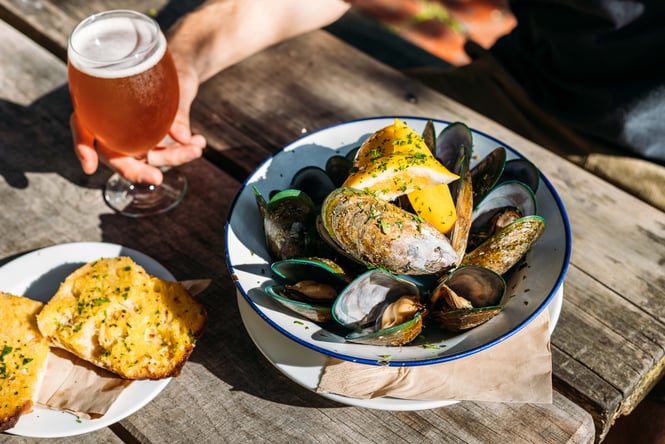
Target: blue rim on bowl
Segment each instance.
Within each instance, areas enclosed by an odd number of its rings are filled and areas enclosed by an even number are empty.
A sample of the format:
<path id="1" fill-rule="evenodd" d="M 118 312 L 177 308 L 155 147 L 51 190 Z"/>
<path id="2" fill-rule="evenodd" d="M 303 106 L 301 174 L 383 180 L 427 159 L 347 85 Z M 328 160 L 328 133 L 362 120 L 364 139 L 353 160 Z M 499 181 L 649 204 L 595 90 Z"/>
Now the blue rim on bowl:
<path id="1" fill-rule="evenodd" d="M 398 116 L 384 116 L 343 122 L 304 135 L 290 143 L 262 163 L 248 178 L 234 199 L 225 227 L 226 262 L 239 292 L 262 318 L 277 331 L 294 341 L 320 353 L 343 360 L 371 365 L 410 366 L 427 365 L 459 359 L 491 347 L 517 333 L 546 309 L 562 285 L 569 264 L 572 246 L 569 220 L 563 204 L 552 184 L 541 172 L 537 195 L 539 212 L 548 223 L 545 232 L 527 255 L 528 265 L 523 272 L 509 283 L 509 290 L 514 293 L 503 312 L 485 324 L 458 335 L 432 335 L 423 343 L 398 347 L 383 347 L 348 343 L 336 332 L 300 317 L 279 306 L 267 296 L 263 288 L 273 282 L 270 270 L 270 259 L 266 250 L 262 224 L 252 189 L 256 186 L 264 195 L 287 186 L 293 174 L 301 167 L 316 164 L 322 166 L 331 155 L 340 153 L 344 154 L 361 143 L 370 134 L 393 123 L 395 118 L 402 120 L 417 131 L 421 131 L 428 119 L 420 117 Z M 505 147 L 509 158 L 524 158 L 519 152 L 493 137 L 472 128 L 474 140 L 474 158 L 481 158 L 497 145 Z M 433 119 L 437 133 L 451 122 Z"/>

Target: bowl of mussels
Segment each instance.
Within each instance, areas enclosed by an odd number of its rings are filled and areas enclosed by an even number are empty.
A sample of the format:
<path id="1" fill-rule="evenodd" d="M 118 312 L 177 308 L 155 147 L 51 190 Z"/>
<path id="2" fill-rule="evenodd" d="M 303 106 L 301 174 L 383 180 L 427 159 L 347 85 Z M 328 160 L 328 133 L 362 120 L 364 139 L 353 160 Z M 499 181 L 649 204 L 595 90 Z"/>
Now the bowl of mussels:
<path id="1" fill-rule="evenodd" d="M 532 162 L 504 143 L 463 123 L 411 117 L 379 117 L 342 123 L 309 133 L 286 146 L 255 169 L 236 196 L 226 227 L 226 260 L 240 294 L 271 327 L 299 344 L 332 357 L 365 364 L 403 366 L 432 364 L 457 359 L 491 347 L 514 334 L 547 309 L 560 310 L 562 285 L 570 259 L 571 233 L 565 209 L 553 186 Z"/>

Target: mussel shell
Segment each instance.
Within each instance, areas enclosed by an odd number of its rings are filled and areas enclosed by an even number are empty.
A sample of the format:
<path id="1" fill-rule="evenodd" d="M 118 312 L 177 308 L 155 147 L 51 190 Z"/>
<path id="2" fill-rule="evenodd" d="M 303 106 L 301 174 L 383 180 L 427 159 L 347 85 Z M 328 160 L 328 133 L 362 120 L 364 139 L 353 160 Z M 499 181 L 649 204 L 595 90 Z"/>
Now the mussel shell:
<path id="1" fill-rule="evenodd" d="M 331 178 L 326 171 L 319 167 L 315 166 L 306 166 L 295 173 L 288 188 L 293 189 L 300 190 L 307 194 L 317 206 L 320 206 L 325 198 L 336 186 Z"/>
<path id="2" fill-rule="evenodd" d="M 454 332 L 470 329 L 487 321 L 502 311 L 503 307 L 502 303 L 506 294 L 506 284 L 502 276 L 491 270 L 483 267 L 466 265 L 454 270 L 436 286 L 431 295 L 431 308 L 427 318 L 436 323 L 443 329 Z M 450 293 L 470 304 L 470 307 L 458 308 L 447 303 L 448 299 L 452 297 Z"/>
<path id="3" fill-rule="evenodd" d="M 465 148 L 471 149 L 473 145 L 473 137 L 471 131 L 467 125 L 461 122 L 453 122 L 441 131 L 436 140 L 436 146 L 435 157 L 448 169 L 456 174 L 460 172 L 455 170 L 455 166 L 458 162 L 459 157 L 463 154 Z"/>
<path id="4" fill-rule="evenodd" d="M 411 319 L 396 326 L 376 331 L 376 321 L 383 313 L 384 308 L 404 295 L 414 295 L 419 297 L 420 293 L 417 285 L 409 280 L 401 278 L 383 270 L 375 269 L 366 272 L 354 279 L 339 295 L 333 304 L 332 313 L 334 319 L 343 326 L 355 330 L 345 337 L 348 341 L 367 344 L 382 345 L 402 345 L 410 342 L 417 337 L 422 328 L 422 316 L 418 313 Z"/>
<path id="5" fill-rule="evenodd" d="M 419 312 L 411 320 L 396 326 L 377 331 L 362 331 L 350 333 L 344 337 L 347 341 L 357 343 L 369 345 L 394 346 L 406 345 L 416 339 L 422 331 L 423 325 L 423 317 Z"/>
<path id="6" fill-rule="evenodd" d="M 456 220 L 451 232 L 451 244 L 458 257 L 457 265 L 461 261 L 466 251 L 470 232 L 473 221 L 473 185 L 470 171 L 471 151 L 471 146 L 461 146 L 461 153 L 456 168 L 460 177 L 451 188 L 451 192 L 456 203 Z"/>
<path id="7" fill-rule="evenodd" d="M 509 209 L 515 213 L 515 218 L 537 214 L 537 200 L 531 189 L 524 183 L 517 181 L 509 181 L 498 184 L 494 187 L 477 206 L 473 213 L 473 221 L 470 231 L 469 248 L 477 246 L 489 236 L 502 227 L 493 226 L 497 221 L 497 215 Z"/>
<path id="8" fill-rule="evenodd" d="M 473 207 L 475 208 L 485 197 L 490 190 L 496 185 L 503 173 L 506 162 L 506 149 L 502 147 L 497 147 L 475 165 L 471 170 L 471 175 L 473 186 Z"/>
<path id="9" fill-rule="evenodd" d="M 327 161 L 325 167 L 325 171 L 332 181 L 335 187 L 340 187 L 348 177 L 353 166 L 353 161 L 346 156 L 336 155 L 330 157 Z"/>
<path id="10" fill-rule="evenodd" d="M 515 265 L 528 251 L 544 231 L 545 227 L 545 220 L 541 216 L 531 215 L 522 217 L 494 234 L 464 257 L 461 265 L 477 265 L 489 268 L 502 275 Z"/>
<path id="11" fill-rule="evenodd" d="M 326 305 L 313 304 L 296 300 L 289 298 L 287 293 L 283 285 L 271 285 L 264 288 L 266 293 L 274 300 L 286 308 L 314 322 L 327 322 L 332 321 L 332 309 L 330 304 Z"/>
<path id="12" fill-rule="evenodd" d="M 502 311 L 504 307 L 498 306 L 493 306 L 476 309 L 458 310 L 431 312 L 428 317 L 436 322 L 443 329 L 453 332 L 458 332 L 470 329 L 478 326 L 488 321 Z"/>
<path id="13" fill-rule="evenodd" d="M 529 186 L 534 193 L 536 193 L 538 189 L 540 181 L 540 175 L 538 170 L 533 163 L 523 158 L 518 159 L 512 159 L 506 162 L 502 175 L 499 179 L 498 183 L 515 180 L 519 181 Z"/>
<path id="14" fill-rule="evenodd" d="M 348 284 L 338 297 L 333 304 L 333 315 L 336 321 L 345 327 L 357 330 L 365 329 L 369 325 L 373 325 L 377 317 L 382 311 L 384 306 L 393 302 L 404 295 L 420 295 L 419 287 L 413 282 L 397 276 L 384 270 L 374 269 L 363 273 Z"/>
<path id="15" fill-rule="evenodd" d="M 423 130 L 422 135 L 423 140 L 432 153 L 436 158 L 436 135 L 434 125 L 432 120 L 427 120 L 426 124 Z"/>
<path id="16" fill-rule="evenodd" d="M 364 191 L 348 188 L 338 188 L 331 193 L 324 202 L 321 213 L 321 223 L 333 241 L 345 252 L 368 266 L 384 268 L 392 273 L 420 275 L 437 273 L 457 262 L 459 257 L 452 248 L 447 237 L 427 222 L 393 204 Z"/>
<path id="17" fill-rule="evenodd" d="M 471 303 L 474 308 L 478 308 L 492 306 L 497 306 L 501 304 L 506 292 L 506 284 L 501 275 L 490 269 L 484 267 L 472 265 L 466 265 L 453 270 L 442 283 L 444 285 Z"/>
<path id="18" fill-rule="evenodd" d="M 264 233 L 269 254 L 274 261 L 287 258 L 305 256 L 309 255 L 309 250 L 313 237 L 317 237 L 315 226 L 316 208 L 310 197 L 305 193 L 299 190 L 284 190 L 277 193 L 267 202 L 255 187 L 255 197 L 263 219 Z"/>
<path id="19" fill-rule="evenodd" d="M 346 274 L 343 268 L 332 260 L 327 258 L 317 257 L 301 257 L 299 258 L 292 258 L 276 261 L 271 264 L 271 269 L 278 279 L 287 283 L 294 283 L 306 280 L 312 280 L 330 285 L 334 287 L 340 291 L 348 283 Z"/>

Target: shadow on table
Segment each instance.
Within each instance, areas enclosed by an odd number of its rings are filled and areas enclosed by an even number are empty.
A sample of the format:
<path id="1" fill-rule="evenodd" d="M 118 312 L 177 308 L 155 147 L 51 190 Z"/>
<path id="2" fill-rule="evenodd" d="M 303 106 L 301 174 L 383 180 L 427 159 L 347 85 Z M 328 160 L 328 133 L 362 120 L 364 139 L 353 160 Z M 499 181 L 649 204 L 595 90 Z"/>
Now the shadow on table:
<path id="1" fill-rule="evenodd" d="M 0 100 L 0 133 L 2 137 L 2 150 L 0 150 L 0 176 L 12 187 L 22 189 L 29 185 L 28 173 L 57 173 L 69 181 L 85 187 L 100 187 L 108 174 L 104 169 L 92 176 L 87 176 L 82 172 L 74 151 L 68 123 L 72 110 L 66 83 L 26 107 L 4 100 Z"/>
<path id="2" fill-rule="evenodd" d="M 251 340 L 242 321 L 236 299 L 236 289 L 226 265 L 224 251 L 224 221 L 230 205 L 229 199 L 214 198 L 219 185 L 211 188 L 196 172 L 197 166 L 195 162 L 182 168 L 190 181 L 190 191 L 198 199 L 186 199 L 176 210 L 156 218 L 132 219 L 114 214 L 101 215 L 102 241 L 121 244 L 147 254 L 173 273 L 177 280 L 212 278 L 212 284 L 197 297 L 208 311 L 208 322 L 204 333 L 190 358 L 190 362 L 199 364 L 204 367 L 222 383 L 219 389 L 244 392 L 252 396 L 280 404 L 321 408 L 343 406 L 335 402 L 323 398 L 293 382 L 281 373 L 264 357 Z M 171 230 L 172 235 L 164 235 L 165 226 Z M 175 231 L 186 228 L 187 232 L 180 235 Z M 201 207 L 199 202 L 208 202 L 207 207 Z"/>

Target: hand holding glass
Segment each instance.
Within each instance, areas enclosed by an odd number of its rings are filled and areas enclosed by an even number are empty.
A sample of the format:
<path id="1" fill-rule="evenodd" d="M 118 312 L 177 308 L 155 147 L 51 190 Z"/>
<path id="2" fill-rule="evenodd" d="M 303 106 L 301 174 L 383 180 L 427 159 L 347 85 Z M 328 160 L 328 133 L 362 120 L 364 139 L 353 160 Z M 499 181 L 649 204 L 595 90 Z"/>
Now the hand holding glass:
<path id="1" fill-rule="evenodd" d="M 95 136 L 96 141 L 121 156 L 132 156 L 141 159 L 165 138 L 176 114 L 179 97 L 177 73 L 164 36 L 156 22 L 144 14 L 127 10 L 116 10 L 98 13 L 85 19 L 75 27 L 69 38 L 68 55 L 69 88 L 73 105 L 81 124 Z M 186 178 L 173 168 L 164 171 L 164 181 L 159 187 L 130 183 L 116 173 L 107 182 L 104 193 L 107 204 L 122 214 L 138 217 L 162 213 L 176 206 L 183 199 L 187 186 Z"/>

